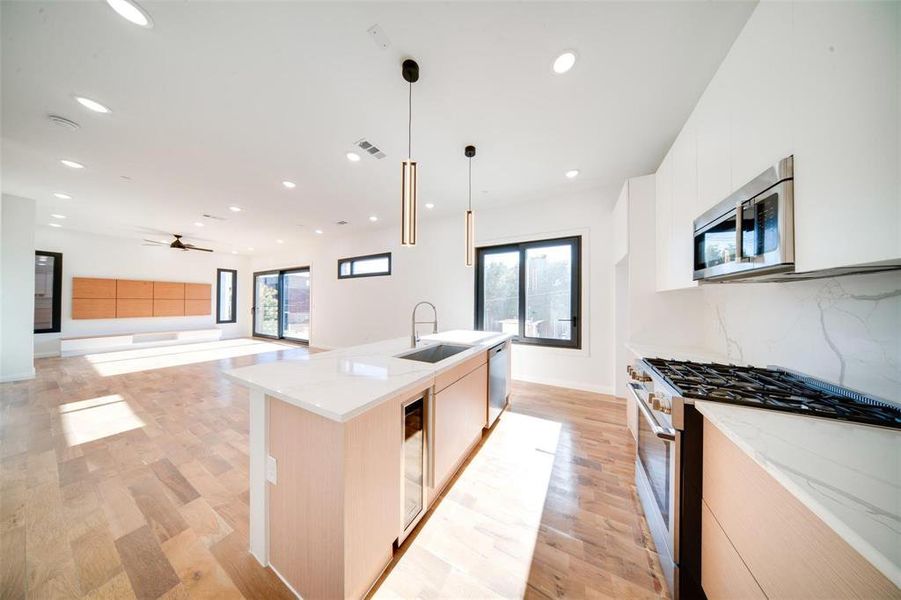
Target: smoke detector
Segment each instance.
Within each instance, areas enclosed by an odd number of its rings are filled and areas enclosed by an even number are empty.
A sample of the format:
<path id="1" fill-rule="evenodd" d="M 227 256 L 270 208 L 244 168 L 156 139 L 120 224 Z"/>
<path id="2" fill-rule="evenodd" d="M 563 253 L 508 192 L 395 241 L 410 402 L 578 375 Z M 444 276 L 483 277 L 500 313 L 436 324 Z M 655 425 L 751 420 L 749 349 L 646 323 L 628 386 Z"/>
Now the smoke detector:
<path id="1" fill-rule="evenodd" d="M 72 130 L 76 130 L 80 128 L 79 124 L 71 120 L 61 116 L 52 114 L 48 115 L 48 119 L 54 124 L 61 127 Z"/>
<path id="2" fill-rule="evenodd" d="M 356 141 L 354 145 L 359 148 L 368 156 L 378 159 L 383 159 L 386 155 L 383 151 L 371 142 L 364 138 Z"/>

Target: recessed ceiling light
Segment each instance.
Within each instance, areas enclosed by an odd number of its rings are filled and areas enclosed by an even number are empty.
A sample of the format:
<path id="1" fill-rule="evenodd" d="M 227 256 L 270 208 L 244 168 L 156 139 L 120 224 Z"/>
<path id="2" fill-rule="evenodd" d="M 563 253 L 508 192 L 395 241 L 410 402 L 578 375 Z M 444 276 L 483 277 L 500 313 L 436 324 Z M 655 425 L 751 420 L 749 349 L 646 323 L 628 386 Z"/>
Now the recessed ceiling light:
<path id="1" fill-rule="evenodd" d="M 316 234 L 323 234 L 323 230 L 319 229 L 317 229 L 313 232 Z"/>
<path id="2" fill-rule="evenodd" d="M 231 253 L 235 255 L 239 253 L 235 250 L 232 250 Z"/>
<path id="3" fill-rule="evenodd" d="M 194 222 L 194 226 L 199 227 L 204 227 L 204 223 L 200 222 Z"/>
<path id="4" fill-rule="evenodd" d="M 153 23 L 148 13 L 136 3 L 130 0 L 106 0 L 108 5 L 118 14 L 130 22 L 139 26 L 152 29 Z"/>
<path id="5" fill-rule="evenodd" d="M 277 239 L 276 242 L 278 244 L 282 244 L 285 242 L 281 239 Z"/>
<path id="6" fill-rule="evenodd" d="M 237 206 L 229 206 L 229 210 L 233 212 L 241 212 L 242 210 L 243 209 Z"/>
<path id="7" fill-rule="evenodd" d="M 64 215 L 60 214 L 52 214 L 50 215 L 52 218 L 59 219 L 64 219 L 68 218 Z"/>
<path id="8" fill-rule="evenodd" d="M 59 199 L 68 200 L 72 199 L 72 196 L 64 193 L 56 192 L 58 193 L 53 193 L 53 196 Z"/>
<path id="9" fill-rule="evenodd" d="M 75 169 L 83 169 L 84 165 L 80 163 L 71 160 L 65 159 L 61 159 L 61 163 L 66 166 Z"/>
<path id="10" fill-rule="evenodd" d="M 426 203 L 425 206 L 428 209 L 433 209 L 435 205 L 432 203 Z"/>
<path id="11" fill-rule="evenodd" d="M 572 179 L 579 175 L 580 171 L 576 169 L 566 171 L 565 175 L 567 178 Z"/>
<path id="12" fill-rule="evenodd" d="M 374 215 L 369 217 L 370 222 L 376 222 L 378 221 L 378 217 Z"/>
<path id="13" fill-rule="evenodd" d="M 293 182 L 285 180 L 286 181 L 282 181 L 282 185 L 286 188 L 289 189 L 294 189 L 297 185 Z"/>
<path id="14" fill-rule="evenodd" d="M 351 162 L 359 162 L 360 160 L 360 155 L 354 152 L 347 152 L 346 154 L 346 158 Z"/>
<path id="15" fill-rule="evenodd" d="M 62 225 L 58 223 L 51 223 L 53 222 L 47 224 L 52 227 L 58 228 L 62 227 Z"/>
<path id="16" fill-rule="evenodd" d="M 248 247 L 247 250 L 250 251 L 254 251 L 254 248 L 252 247 Z"/>
<path id="17" fill-rule="evenodd" d="M 80 96 L 75 96 L 75 100 L 79 103 L 86 108 L 90 110 L 98 113 L 107 114 L 111 112 L 109 108 L 102 104 L 92 99 Z"/>
<path id="18" fill-rule="evenodd" d="M 566 51 L 556 58 L 553 64 L 553 69 L 555 73 L 562 74 L 567 72 L 572 69 L 576 61 L 576 54 L 572 51 Z"/>

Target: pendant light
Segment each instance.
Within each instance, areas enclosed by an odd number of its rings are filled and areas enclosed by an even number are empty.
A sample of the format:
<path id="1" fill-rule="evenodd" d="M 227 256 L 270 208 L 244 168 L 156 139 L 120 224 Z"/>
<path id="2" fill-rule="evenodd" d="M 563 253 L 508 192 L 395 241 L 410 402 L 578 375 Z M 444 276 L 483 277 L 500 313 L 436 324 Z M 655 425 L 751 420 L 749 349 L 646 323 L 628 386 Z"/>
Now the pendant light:
<path id="1" fill-rule="evenodd" d="M 464 154 L 469 160 L 469 184 L 468 207 L 465 213 L 465 265 L 468 267 L 473 267 L 475 250 L 474 245 L 474 215 L 472 209 L 472 159 L 476 153 L 476 147 L 469 145 L 465 147 Z"/>
<path id="2" fill-rule="evenodd" d="M 419 78 L 419 65 L 413 60 L 407 59 L 402 62 L 402 76 L 409 86 L 408 105 L 408 158 L 402 162 L 402 227 L 401 244 L 405 246 L 416 246 L 417 228 L 417 163 L 412 160 L 411 142 L 412 136 L 412 86 Z"/>

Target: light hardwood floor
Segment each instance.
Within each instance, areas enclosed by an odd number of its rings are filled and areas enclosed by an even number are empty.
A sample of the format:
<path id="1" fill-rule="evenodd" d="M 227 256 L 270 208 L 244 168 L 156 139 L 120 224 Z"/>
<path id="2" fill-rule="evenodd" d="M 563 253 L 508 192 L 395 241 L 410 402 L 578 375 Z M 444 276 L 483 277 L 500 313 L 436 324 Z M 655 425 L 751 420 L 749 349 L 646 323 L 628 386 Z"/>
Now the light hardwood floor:
<path id="1" fill-rule="evenodd" d="M 0 385 L 0 598 L 291 598 L 291 594 L 276 576 L 247 554 L 247 392 L 220 375 L 223 369 L 309 353 L 303 348 L 260 347 L 266 352 L 241 356 L 243 346 L 217 353 L 206 350 L 174 349 L 148 357 L 93 362 L 86 357 L 38 359 L 35 380 Z M 375 593 L 387 597 L 661 597 L 663 581 L 633 486 L 633 442 L 624 426 L 624 406 L 612 397 L 517 382 L 512 407 L 418 530 L 406 543 Z"/>

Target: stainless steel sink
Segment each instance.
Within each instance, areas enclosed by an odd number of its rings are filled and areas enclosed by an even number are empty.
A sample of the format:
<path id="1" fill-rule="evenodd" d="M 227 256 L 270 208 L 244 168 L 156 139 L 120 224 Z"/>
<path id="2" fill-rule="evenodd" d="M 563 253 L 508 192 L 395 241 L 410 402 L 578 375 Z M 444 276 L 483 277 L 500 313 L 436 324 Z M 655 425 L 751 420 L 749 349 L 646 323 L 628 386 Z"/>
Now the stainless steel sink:
<path id="1" fill-rule="evenodd" d="M 422 362 L 431 363 L 435 363 L 469 349 L 469 346 L 464 346 L 448 344 L 435 344 L 423 348 L 417 351 L 398 356 L 400 358 Z"/>

